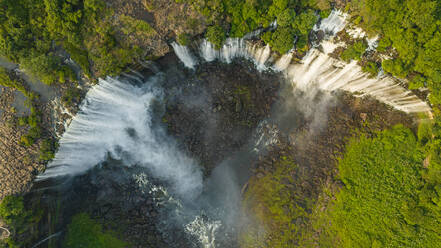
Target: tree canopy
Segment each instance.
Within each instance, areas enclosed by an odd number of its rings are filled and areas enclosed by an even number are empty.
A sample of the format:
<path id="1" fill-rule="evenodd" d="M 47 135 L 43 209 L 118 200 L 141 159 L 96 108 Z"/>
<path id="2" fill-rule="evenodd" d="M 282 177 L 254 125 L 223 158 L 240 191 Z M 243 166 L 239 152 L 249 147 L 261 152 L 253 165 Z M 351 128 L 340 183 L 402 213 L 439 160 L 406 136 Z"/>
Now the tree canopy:
<path id="1" fill-rule="evenodd" d="M 350 3 L 351 14 L 355 16 L 359 15 L 363 18 L 360 24 L 364 29 L 371 33 L 378 33 L 382 34 L 379 49 L 383 49 L 389 46 L 393 47 L 399 55 L 396 59 L 383 62 L 383 66 L 386 71 L 399 77 L 408 77 L 410 80 L 417 79 L 417 83 L 422 80 L 431 90 L 431 94 L 430 99 L 433 104 L 437 105 L 441 104 L 441 93 L 440 89 L 441 79 L 441 2 L 434 0 L 391 0 L 387 1 L 373 0 L 355 0 Z"/>

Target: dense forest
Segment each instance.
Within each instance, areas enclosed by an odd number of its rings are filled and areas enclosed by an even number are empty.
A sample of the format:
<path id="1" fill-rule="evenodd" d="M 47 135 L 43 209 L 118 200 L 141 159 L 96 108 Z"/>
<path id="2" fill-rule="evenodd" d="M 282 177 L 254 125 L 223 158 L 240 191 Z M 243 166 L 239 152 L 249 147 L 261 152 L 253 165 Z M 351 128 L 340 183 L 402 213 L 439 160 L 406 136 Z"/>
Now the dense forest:
<path id="1" fill-rule="evenodd" d="M 207 26 L 203 35 L 219 49 L 227 37 L 240 37 L 259 28 L 267 28 L 277 19 L 277 28 L 270 28 L 261 34 L 259 39 L 281 55 L 293 49 L 303 55 L 310 47 L 310 32 L 317 21 L 328 16 L 332 9 L 338 7 L 350 14 L 350 22 L 362 28 L 372 37 L 379 35 L 377 51 L 390 54 L 381 61 L 364 61 L 363 69 L 375 76 L 381 67 L 387 73 L 406 80 L 409 88 L 415 90 L 425 88 L 429 89 L 428 99 L 433 110 L 433 118 L 424 115 L 416 131 L 400 126 L 376 133 L 355 132 L 337 164 L 338 176 L 335 180 L 342 184 L 338 190 L 322 187 L 329 200 L 300 198 L 295 188 L 285 185 L 298 166 L 288 157 L 282 157 L 276 162 L 278 170 L 261 178 L 252 180 L 244 197 L 244 206 L 252 200 L 260 203 L 250 207 L 271 232 L 265 237 L 257 237 L 256 230 L 249 230 L 243 234 L 241 246 L 246 247 L 438 247 L 441 241 L 441 0 L 361 0 L 343 1 L 321 0 L 176 0 L 177 3 L 188 4 L 204 17 L 203 24 Z M 91 80 L 110 75 L 117 75 L 139 60 L 154 59 L 153 53 L 123 37 L 130 34 L 141 35 L 154 39 L 158 38 L 157 32 L 148 22 L 125 16 L 114 22 L 114 11 L 102 0 L 0 0 L 0 56 L 20 65 L 21 69 L 48 85 L 76 84 L 78 79 L 65 58 L 66 53 L 81 68 L 83 75 Z M 0 84 L 21 91 L 28 99 L 31 115 L 18 118 L 16 125 L 28 126 L 28 132 L 21 140 L 22 146 L 29 146 L 43 137 L 40 159 L 46 161 L 52 159 L 57 146 L 54 140 L 42 135 L 41 118 L 36 103 L 38 97 L 10 72 L 0 68 Z M 111 232 L 103 231 L 101 226 L 84 213 L 74 217 L 68 228 L 65 247 L 123 247 L 127 245 Z M 0 216 L 12 230 L 22 236 L 31 232 L 42 215 L 36 210 L 25 210 L 22 197 L 12 196 L 4 199 L 0 205 Z M 361 39 L 349 45 L 340 55 L 343 61 L 360 60 L 368 45 Z M 199 37 L 180 32 L 172 37 L 185 46 Z M 21 247 L 11 238 L 0 247 Z M 316 211 L 319 206 L 326 206 L 325 211 Z"/>
<path id="2" fill-rule="evenodd" d="M 136 20 L 127 16 L 121 19 L 120 23 L 112 23 L 112 10 L 106 7 L 105 2 L 100 0 L 89 0 L 83 1 L 79 0 L 65 1 L 49 0 L 45 1 L 22 0 L 18 1 L 1 1 L 0 23 L 0 53 L 12 61 L 18 63 L 27 71 L 47 84 L 62 83 L 68 80 L 72 82 L 76 80 L 71 69 L 61 59 L 60 53 L 63 48 L 83 70 L 85 74 L 91 76 L 92 71 L 98 76 L 115 75 L 121 72 L 123 68 L 146 54 L 138 47 L 129 45 L 123 40 L 117 40 L 115 32 L 115 25 L 123 25 L 126 32 L 140 32 L 144 35 L 151 35 L 155 32 L 147 22 Z"/>

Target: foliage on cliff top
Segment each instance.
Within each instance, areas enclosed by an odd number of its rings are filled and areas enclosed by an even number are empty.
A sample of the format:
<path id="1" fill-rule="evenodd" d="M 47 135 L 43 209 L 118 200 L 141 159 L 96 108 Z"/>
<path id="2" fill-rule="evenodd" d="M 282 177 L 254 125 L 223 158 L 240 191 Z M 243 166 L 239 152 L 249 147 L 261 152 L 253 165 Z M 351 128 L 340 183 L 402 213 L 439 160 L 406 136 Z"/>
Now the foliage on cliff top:
<path id="1" fill-rule="evenodd" d="M 175 0 L 178 2 L 185 2 L 190 4 L 206 17 L 208 24 L 215 25 L 222 25 L 227 27 L 229 36 L 234 37 L 241 37 L 250 32 L 260 27 L 267 27 L 277 19 L 279 27 L 284 30 L 277 30 L 272 34 L 273 31 L 265 35 L 264 41 L 272 46 L 274 50 L 283 53 L 294 47 L 295 36 L 297 36 L 302 43 L 300 48 L 303 48 L 306 44 L 305 40 L 308 40 L 308 34 L 318 19 L 313 10 L 326 10 L 330 9 L 330 1 L 326 0 L 308 0 L 304 1 L 298 0 L 269 0 L 253 1 L 231 0 L 218 0 L 214 1 L 208 0 Z"/>
<path id="2" fill-rule="evenodd" d="M 100 0 L 3 0 L 0 3 L 0 55 L 6 57 L 15 63 L 19 63 L 28 72 L 48 84 L 69 80 L 75 82 L 75 76 L 70 68 L 61 58 L 64 57 L 60 47 L 64 48 L 75 62 L 82 68 L 84 73 L 90 76 L 91 67 L 98 76 L 119 74 L 123 68 L 145 54 L 146 49 L 140 51 L 140 46 L 136 39 L 124 40 L 118 33 L 125 34 L 125 37 L 131 37 L 135 35 L 137 39 L 142 37 L 155 35 L 155 31 L 148 23 L 125 16 L 114 16 L 112 10 L 107 7 L 105 2 Z"/>
<path id="3" fill-rule="evenodd" d="M 380 33 L 383 37 L 380 43 L 383 50 L 385 46 L 393 46 L 398 54 L 398 58 L 391 60 L 387 60 L 383 62 L 384 70 L 400 77 L 407 77 L 412 81 L 414 79 L 425 82 L 432 92 L 430 99 L 433 104 L 440 105 L 441 99 L 441 1 L 431 0 L 406 0 L 402 1 L 392 0 L 387 1 L 377 0 L 356 0 L 350 2 L 349 6 L 353 16 L 360 16 L 361 20 L 360 25 L 370 33 Z"/>
<path id="4" fill-rule="evenodd" d="M 317 243 L 322 247 L 437 247 L 441 241 L 441 206 L 439 186 L 430 186 L 426 173 L 430 174 L 431 168 L 423 169 L 424 151 L 421 144 L 410 130 L 399 125 L 389 130 L 378 133 L 377 137 L 371 138 L 364 135 L 358 138 L 353 138 L 347 146 L 347 150 L 338 165 L 340 177 L 344 185 L 325 214 L 321 215 L 315 224 L 317 229 L 323 228 Z"/>

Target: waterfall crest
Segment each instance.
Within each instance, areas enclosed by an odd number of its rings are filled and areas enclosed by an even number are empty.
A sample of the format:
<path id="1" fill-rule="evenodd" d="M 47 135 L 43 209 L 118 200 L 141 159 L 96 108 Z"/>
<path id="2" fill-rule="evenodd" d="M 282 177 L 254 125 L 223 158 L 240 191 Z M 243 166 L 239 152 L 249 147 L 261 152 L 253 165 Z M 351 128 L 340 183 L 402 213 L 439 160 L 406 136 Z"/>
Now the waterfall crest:
<path id="1" fill-rule="evenodd" d="M 186 46 L 181 45 L 175 42 L 174 42 L 171 44 L 178 58 L 183 62 L 185 66 L 191 69 L 194 69 L 195 65 L 197 65 L 197 61 Z"/>
<path id="2" fill-rule="evenodd" d="M 194 161 L 179 151 L 171 138 L 167 137 L 161 128 L 154 126 L 152 118 L 154 102 L 162 100 L 162 91 L 153 86 L 158 79 L 157 75 L 140 87 L 133 85 L 126 81 L 112 78 L 102 79 L 88 92 L 79 112 L 72 121 L 69 127 L 60 140 L 60 147 L 53 160 L 48 164 L 46 172 L 37 177 L 41 179 L 52 177 L 80 174 L 85 172 L 105 160 L 109 153 L 112 158 L 123 160 L 126 165 L 138 165 L 148 168 L 153 176 L 171 183 L 173 192 L 177 193 L 188 198 L 197 196 L 202 188 L 202 173 Z"/>
<path id="3" fill-rule="evenodd" d="M 333 35 L 344 29 L 347 24 L 347 14 L 346 14 L 339 10 L 333 10 L 328 17 L 321 20 L 321 22 L 316 24 L 313 28 L 314 31 L 322 30 L 326 33 L 324 34 Z"/>
<path id="4" fill-rule="evenodd" d="M 259 71 L 268 70 L 283 72 L 294 86 L 303 90 L 307 90 L 314 87 L 326 91 L 344 90 L 352 93 L 356 96 L 364 96 L 369 95 L 397 109 L 407 113 L 430 112 L 431 108 L 426 102 L 420 99 L 409 90 L 401 86 L 397 79 L 384 75 L 380 75 L 376 78 L 371 78 L 369 74 L 362 71 L 356 60 L 348 63 L 332 58 L 328 54 L 332 52 L 338 45 L 330 41 L 330 37 L 347 27 L 347 14 L 334 9 L 329 16 L 315 25 L 313 30 L 325 32 L 325 39 L 315 47 L 311 48 L 300 63 L 292 63 L 293 53 L 289 52 L 281 56 L 271 52 L 270 47 L 257 44 L 248 40 L 249 36 L 242 38 L 228 38 L 222 47 L 217 51 L 209 41 L 204 39 L 198 45 L 197 53 L 202 60 L 208 62 L 216 60 L 226 63 L 230 63 L 236 58 L 242 58 L 252 61 Z M 177 48 L 172 44 L 176 54 L 187 67 L 194 68 L 195 62 L 189 64 L 188 59 L 194 57 L 188 49 Z M 359 28 L 349 28 L 348 32 L 355 37 L 366 37 L 365 33 Z M 373 50 L 376 46 L 376 38 L 368 39 L 369 49 Z"/>
<path id="5" fill-rule="evenodd" d="M 426 112 L 430 111 L 430 107 L 410 91 L 401 86 L 393 78 L 383 75 L 371 79 L 368 74 L 363 72 L 355 60 L 349 63 L 345 63 L 330 57 L 314 48 L 304 57 L 301 64 L 293 64 L 288 67 L 286 71 L 294 84 L 299 88 L 306 91 L 311 87 L 316 87 L 322 90 L 330 91 L 339 90 L 344 90 L 353 93 L 358 96 L 370 95 L 383 102 L 397 109 L 407 113 Z M 321 44 L 325 47 L 333 45 L 326 41 Z"/>

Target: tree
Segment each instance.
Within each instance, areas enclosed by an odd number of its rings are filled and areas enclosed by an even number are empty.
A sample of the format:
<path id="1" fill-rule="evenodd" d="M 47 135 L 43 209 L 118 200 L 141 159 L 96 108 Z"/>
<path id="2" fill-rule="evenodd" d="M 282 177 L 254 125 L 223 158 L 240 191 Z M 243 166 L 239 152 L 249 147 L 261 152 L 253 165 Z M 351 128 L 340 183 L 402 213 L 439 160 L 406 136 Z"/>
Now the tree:
<path id="1" fill-rule="evenodd" d="M 345 186 L 336 194 L 335 199 L 321 223 L 327 223 L 326 232 L 320 232 L 322 236 L 330 235 L 330 240 L 334 240 L 331 247 L 438 247 L 441 240 L 440 231 L 441 225 L 439 218 L 441 211 L 441 194 L 440 187 L 424 181 L 429 175 L 423 175 L 422 163 L 424 156 L 417 140 L 412 131 L 402 126 L 396 126 L 390 130 L 379 132 L 373 139 L 363 135 L 358 138 L 351 139 L 342 158 L 338 163 L 339 177 Z M 424 131 L 426 137 L 431 135 Z"/>
<path id="2" fill-rule="evenodd" d="M 299 15 L 295 19 L 292 25 L 293 28 L 299 33 L 303 35 L 308 35 L 317 21 L 318 19 L 313 10 L 309 9 L 304 12 L 303 12 Z"/>
<path id="3" fill-rule="evenodd" d="M 352 45 L 348 46 L 343 52 L 341 55 L 341 57 L 344 61 L 348 62 L 351 60 L 359 60 L 367 48 L 367 45 L 365 41 L 364 40 L 362 41 L 358 41 Z"/>
<path id="4" fill-rule="evenodd" d="M 220 49 L 222 45 L 226 38 L 225 32 L 223 28 L 221 26 L 217 25 L 213 26 L 211 26 L 207 28 L 206 37 L 208 41 L 214 44 L 216 49 Z"/>
<path id="5" fill-rule="evenodd" d="M 23 223 L 25 219 L 28 215 L 28 212 L 25 210 L 23 202 L 23 197 L 20 196 L 16 197 L 18 196 L 7 195 L 2 201 L 0 205 L 0 217 L 4 220 L 6 224 L 10 225 L 19 224 Z"/>
<path id="6" fill-rule="evenodd" d="M 57 82 L 59 78 L 57 77 L 58 71 L 61 67 L 61 59 L 53 54 L 52 53 L 46 54 L 39 53 L 35 51 L 30 54 L 30 56 L 26 57 L 21 60 L 21 66 L 26 70 L 32 75 L 39 79 L 44 83 L 50 85 Z"/>
<path id="7" fill-rule="evenodd" d="M 294 9 L 285 9 L 277 15 L 277 24 L 281 27 L 291 26 L 293 23 L 296 16 Z"/>
<path id="8" fill-rule="evenodd" d="M 281 54 L 283 54 L 287 52 L 294 47 L 295 35 L 291 28 L 290 27 L 286 27 L 284 28 L 279 28 L 277 29 L 273 32 L 267 32 L 262 35 L 262 39 L 273 48 L 273 49 Z"/>

